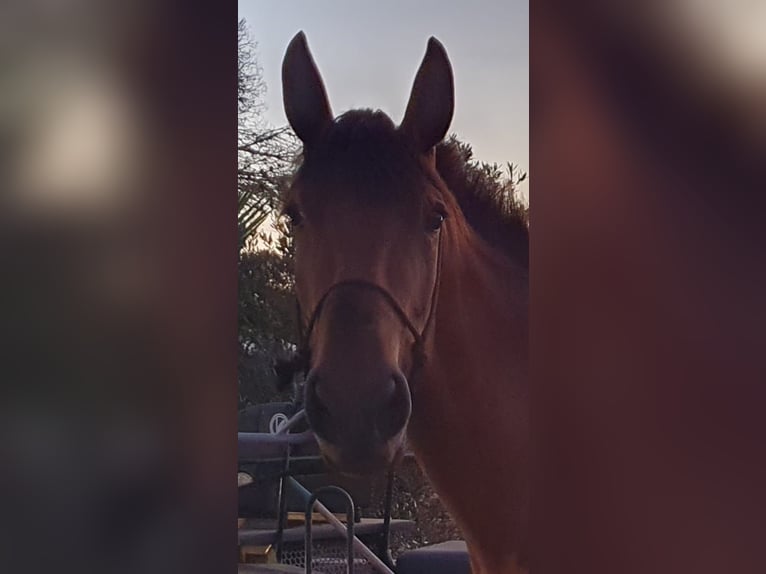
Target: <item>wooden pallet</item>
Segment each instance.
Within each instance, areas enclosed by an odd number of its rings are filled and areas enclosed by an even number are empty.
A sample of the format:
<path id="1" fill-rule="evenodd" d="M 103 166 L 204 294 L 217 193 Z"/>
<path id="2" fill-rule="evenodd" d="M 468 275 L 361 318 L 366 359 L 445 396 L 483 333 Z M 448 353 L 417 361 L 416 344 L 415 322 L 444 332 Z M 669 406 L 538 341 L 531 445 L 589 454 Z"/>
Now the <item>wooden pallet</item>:
<path id="1" fill-rule="evenodd" d="M 276 563 L 276 552 L 273 546 L 269 544 L 265 546 L 255 545 L 243 545 L 239 547 L 239 563 L 244 564 L 272 564 Z"/>
<path id="2" fill-rule="evenodd" d="M 290 526 L 297 526 L 295 525 L 305 524 L 305 514 L 300 512 L 287 512 L 287 525 Z M 312 515 L 312 524 L 328 523 L 327 517 L 315 511 Z M 335 513 L 333 514 L 341 523 L 346 523 L 346 513 Z"/>

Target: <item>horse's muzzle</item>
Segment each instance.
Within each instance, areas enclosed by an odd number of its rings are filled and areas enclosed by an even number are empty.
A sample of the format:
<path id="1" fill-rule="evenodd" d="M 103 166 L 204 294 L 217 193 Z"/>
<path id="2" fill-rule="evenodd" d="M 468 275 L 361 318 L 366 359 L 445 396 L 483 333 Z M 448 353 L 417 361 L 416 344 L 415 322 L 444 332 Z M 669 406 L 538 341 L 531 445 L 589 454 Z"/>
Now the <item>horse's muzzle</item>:
<path id="1" fill-rule="evenodd" d="M 406 428 L 412 409 L 410 393 L 406 378 L 400 373 L 393 374 L 389 380 L 373 385 L 361 385 L 356 388 L 348 388 L 343 392 L 329 392 L 328 387 L 333 384 L 328 375 L 314 370 L 307 378 L 305 404 L 308 421 L 316 435 L 323 454 L 328 463 L 342 472 L 359 475 L 374 473 L 392 465 L 402 449 Z"/>

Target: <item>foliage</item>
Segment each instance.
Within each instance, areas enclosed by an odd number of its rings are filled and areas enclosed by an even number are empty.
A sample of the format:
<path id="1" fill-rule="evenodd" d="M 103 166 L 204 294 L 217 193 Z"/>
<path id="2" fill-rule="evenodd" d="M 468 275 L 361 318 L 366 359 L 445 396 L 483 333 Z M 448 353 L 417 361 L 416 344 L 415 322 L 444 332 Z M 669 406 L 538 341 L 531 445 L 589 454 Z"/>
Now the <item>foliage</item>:
<path id="1" fill-rule="evenodd" d="M 266 86 L 256 56 L 256 44 L 250 39 L 245 20 L 240 20 L 238 25 L 238 223 L 240 248 L 252 248 L 252 241 L 274 213 L 279 201 L 279 194 L 291 172 L 298 147 L 297 139 L 288 127 L 271 128 L 264 119 Z"/>
<path id="2" fill-rule="evenodd" d="M 262 237 L 264 248 L 242 251 L 239 260 L 239 289 L 238 306 L 239 328 L 239 354 L 238 369 L 240 400 L 240 408 L 249 403 L 266 402 L 279 399 L 288 400 L 276 393 L 273 366 L 275 358 L 295 349 L 295 336 L 297 332 L 295 299 L 292 293 L 293 283 L 293 269 L 292 244 L 281 223 L 277 223 L 279 235 Z"/>
<path id="3" fill-rule="evenodd" d="M 240 408 L 250 403 L 277 399 L 272 368 L 274 358 L 289 351 L 295 342 L 295 305 L 292 293 L 292 246 L 283 227 L 274 216 L 278 207 L 280 191 L 287 183 L 298 147 L 296 138 L 287 127 L 271 128 L 264 119 L 266 86 L 255 53 L 256 44 L 250 40 L 245 20 L 239 20 L 238 27 L 238 208 L 239 249 L 238 272 L 238 375 Z"/>

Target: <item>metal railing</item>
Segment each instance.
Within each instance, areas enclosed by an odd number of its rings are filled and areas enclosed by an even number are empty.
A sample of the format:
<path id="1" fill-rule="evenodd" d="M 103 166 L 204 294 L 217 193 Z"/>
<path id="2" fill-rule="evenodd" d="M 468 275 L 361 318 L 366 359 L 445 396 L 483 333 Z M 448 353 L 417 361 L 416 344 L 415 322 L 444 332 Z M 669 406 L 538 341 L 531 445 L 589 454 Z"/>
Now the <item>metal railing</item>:
<path id="1" fill-rule="evenodd" d="M 312 515 L 315 510 L 319 512 L 333 528 L 347 539 L 348 565 L 348 573 L 353 574 L 354 558 L 355 552 L 360 553 L 380 574 L 394 574 L 390 554 L 386 556 L 388 564 L 382 560 L 354 535 L 354 505 L 353 500 L 347 491 L 337 486 L 329 486 L 318 489 L 313 493 L 309 491 L 289 474 L 290 453 L 294 447 L 317 445 L 313 432 L 309 431 L 293 434 L 288 432 L 302 420 L 305 412 L 300 410 L 283 424 L 275 434 L 263 433 L 238 433 L 240 455 L 250 460 L 277 459 L 284 460 L 283 472 L 280 478 L 278 501 L 279 512 L 277 530 L 277 558 L 281 559 L 281 543 L 286 507 L 286 490 L 288 486 L 300 495 L 306 504 L 305 564 L 307 574 L 312 572 Z M 322 492 L 335 492 L 347 500 L 347 525 L 343 524 L 327 507 L 317 499 Z M 388 532 L 390 525 L 390 513 L 392 476 L 389 476 L 385 505 L 384 532 L 386 550 L 388 553 Z"/>

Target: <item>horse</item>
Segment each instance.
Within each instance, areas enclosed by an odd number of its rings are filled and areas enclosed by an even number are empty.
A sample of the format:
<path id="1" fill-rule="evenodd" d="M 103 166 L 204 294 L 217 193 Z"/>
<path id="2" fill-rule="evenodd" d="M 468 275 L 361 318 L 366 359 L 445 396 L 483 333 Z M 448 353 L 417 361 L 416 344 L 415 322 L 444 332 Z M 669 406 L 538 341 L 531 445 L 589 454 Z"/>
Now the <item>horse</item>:
<path id="1" fill-rule="evenodd" d="M 444 46 L 432 36 L 415 78 L 404 117 L 398 126 L 382 111 L 351 110 L 334 119 L 324 85 L 302 31 L 289 43 L 282 65 L 283 101 L 288 122 L 303 144 L 301 162 L 283 199 L 282 212 L 290 221 L 295 249 L 295 289 L 302 329 L 302 353 L 306 362 L 305 410 L 327 464 L 349 474 L 366 474 L 390 468 L 400 460 L 406 443 L 464 535 L 474 574 L 527 571 L 529 515 L 528 256 L 528 224 L 522 210 L 470 177 L 457 149 L 444 142 L 454 111 L 454 82 L 452 68 Z"/>

